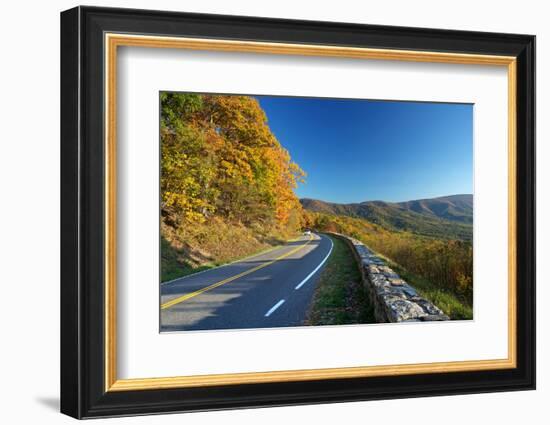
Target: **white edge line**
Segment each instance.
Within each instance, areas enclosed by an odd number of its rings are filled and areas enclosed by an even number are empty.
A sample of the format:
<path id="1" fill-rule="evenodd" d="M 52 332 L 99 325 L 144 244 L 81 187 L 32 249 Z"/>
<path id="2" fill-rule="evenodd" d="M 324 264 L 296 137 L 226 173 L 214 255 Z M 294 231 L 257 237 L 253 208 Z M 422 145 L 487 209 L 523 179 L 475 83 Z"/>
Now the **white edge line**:
<path id="1" fill-rule="evenodd" d="M 268 317 L 278 308 L 285 302 L 285 299 L 282 299 L 274 305 L 264 316 L 264 317 Z"/>
<path id="2" fill-rule="evenodd" d="M 295 290 L 299 290 L 316 272 L 320 269 L 327 260 L 329 257 L 332 251 L 333 247 L 333 243 L 331 239 L 329 238 L 330 243 L 331 241 L 331 246 L 329 251 L 325 258 L 322 261 L 310 274 L 295 287 Z"/>

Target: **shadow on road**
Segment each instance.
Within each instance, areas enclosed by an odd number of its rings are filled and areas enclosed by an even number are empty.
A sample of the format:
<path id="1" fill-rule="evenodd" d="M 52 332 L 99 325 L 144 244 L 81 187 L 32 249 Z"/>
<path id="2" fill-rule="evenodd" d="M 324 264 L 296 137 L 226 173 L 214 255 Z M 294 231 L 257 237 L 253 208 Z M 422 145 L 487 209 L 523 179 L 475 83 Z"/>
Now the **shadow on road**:
<path id="1" fill-rule="evenodd" d="M 266 267 L 192 298 L 161 311 L 161 332 L 168 332 L 198 330 L 244 329 L 295 326 L 301 326 L 315 286 L 310 284 L 299 292 L 294 293 L 294 287 L 317 266 L 325 254 L 320 255 L 316 248 L 322 241 L 314 240 L 307 245 L 314 247 L 299 258 L 283 258 Z M 293 294 L 294 299 L 300 296 L 303 302 L 296 312 L 287 310 L 282 314 L 266 318 L 264 313 L 286 292 Z M 177 284 L 172 288 L 168 287 L 162 288 L 163 295 L 184 295 L 215 283 L 206 272 L 194 282 Z M 281 253 L 268 259 L 243 261 L 231 267 L 231 271 L 237 274 L 274 259 Z M 293 245 L 303 245 L 304 241 L 295 241 Z M 198 280 L 202 281 L 199 285 Z"/>

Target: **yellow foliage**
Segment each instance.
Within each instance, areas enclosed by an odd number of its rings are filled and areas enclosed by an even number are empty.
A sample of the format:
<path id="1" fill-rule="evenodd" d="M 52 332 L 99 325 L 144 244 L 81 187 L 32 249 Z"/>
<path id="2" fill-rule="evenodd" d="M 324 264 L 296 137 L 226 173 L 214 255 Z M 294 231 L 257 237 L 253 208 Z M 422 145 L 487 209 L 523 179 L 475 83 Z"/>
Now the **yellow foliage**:
<path id="1" fill-rule="evenodd" d="M 256 99 L 246 96 L 200 95 L 172 93 L 161 93 L 161 197 L 163 217 L 170 217 L 170 222 L 175 226 L 196 223 L 202 223 L 215 216 L 247 225 L 259 224 L 269 227 L 291 227 L 295 232 L 302 224 L 302 209 L 294 190 L 300 182 L 304 182 L 305 174 L 297 164 L 292 161 L 289 154 L 270 131 L 265 114 Z"/>
<path id="2" fill-rule="evenodd" d="M 430 238 L 403 231 L 391 231 L 363 219 L 319 213 L 308 212 L 305 213 L 308 226 L 321 231 L 330 231 L 346 234 L 362 241 L 371 249 L 395 262 L 408 271 L 460 296 L 470 305 L 472 305 L 473 289 L 473 253 L 471 243 L 466 241 Z"/>

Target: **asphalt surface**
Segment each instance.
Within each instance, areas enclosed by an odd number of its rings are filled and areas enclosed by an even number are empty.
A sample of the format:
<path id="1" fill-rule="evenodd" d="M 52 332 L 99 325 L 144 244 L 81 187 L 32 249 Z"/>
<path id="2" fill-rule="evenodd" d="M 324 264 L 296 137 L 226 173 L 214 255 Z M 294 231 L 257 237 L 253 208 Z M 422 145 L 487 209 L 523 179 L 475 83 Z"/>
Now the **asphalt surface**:
<path id="1" fill-rule="evenodd" d="M 332 249 L 332 242 L 327 236 L 312 234 L 298 239 L 268 252 L 244 259 L 240 261 L 161 284 L 160 293 L 160 320 L 162 332 L 194 330 L 237 329 L 275 327 L 298 326 L 303 324 L 320 274 Z"/>

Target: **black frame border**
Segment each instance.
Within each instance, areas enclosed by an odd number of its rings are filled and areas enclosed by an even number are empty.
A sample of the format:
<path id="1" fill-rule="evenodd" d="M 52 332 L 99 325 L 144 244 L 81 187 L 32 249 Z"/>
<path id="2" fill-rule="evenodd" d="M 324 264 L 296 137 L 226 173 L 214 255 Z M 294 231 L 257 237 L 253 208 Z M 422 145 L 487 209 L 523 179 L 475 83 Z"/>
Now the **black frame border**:
<path id="1" fill-rule="evenodd" d="M 535 36 L 525 35 L 304 21 L 80 6 L 61 13 L 61 412 L 76 418 L 84 418 L 318 403 L 535 389 Z M 104 377 L 104 206 L 104 45 L 104 32 L 110 32 L 306 44 L 514 56 L 517 60 L 517 366 L 513 369 L 311 381 L 268 383 L 158 390 L 105 392 Z"/>

